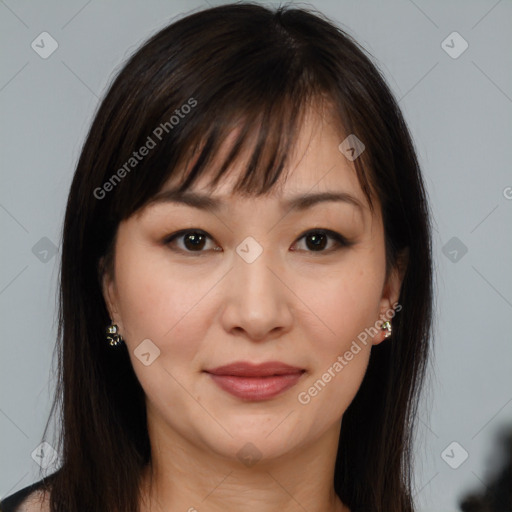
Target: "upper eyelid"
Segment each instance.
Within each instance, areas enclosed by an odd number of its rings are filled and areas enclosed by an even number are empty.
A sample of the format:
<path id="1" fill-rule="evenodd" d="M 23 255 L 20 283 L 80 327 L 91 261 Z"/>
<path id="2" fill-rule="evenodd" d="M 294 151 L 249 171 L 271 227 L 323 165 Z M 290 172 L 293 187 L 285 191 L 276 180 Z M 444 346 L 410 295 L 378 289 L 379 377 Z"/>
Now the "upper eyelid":
<path id="1" fill-rule="evenodd" d="M 168 235 L 164 239 L 164 241 L 168 241 L 182 236 L 189 233 L 196 233 L 201 234 L 213 240 L 214 239 L 210 234 L 203 230 L 199 228 L 190 228 L 177 231 Z M 310 233 L 321 232 L 331 237 L 335 236 L 339 236 L 345 238 L 341 233 L 337 233 L 336 231 L 325 228 L 311 228 L 304 231 L 299 235 L 297 239 L 299 239 L 306 235 Z"/>

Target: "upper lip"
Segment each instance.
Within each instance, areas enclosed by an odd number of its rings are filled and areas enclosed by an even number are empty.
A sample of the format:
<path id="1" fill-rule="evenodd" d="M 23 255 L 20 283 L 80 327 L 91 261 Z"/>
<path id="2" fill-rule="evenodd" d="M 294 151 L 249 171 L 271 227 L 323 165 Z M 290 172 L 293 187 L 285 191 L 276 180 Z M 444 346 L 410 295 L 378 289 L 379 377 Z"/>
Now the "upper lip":
<path id="1" fill-rule="evenodd" d="M 277 361 L 270 361 L 259 364 L 255 364 L 248 362 L 240 361 L 225 365 L 212 369 L 204 370 L 208 373 L 216 375 L 250 377 L 263 377 L 277 375 L 286 375 L 300 373 L 304 372 L 306 370 Z"/>

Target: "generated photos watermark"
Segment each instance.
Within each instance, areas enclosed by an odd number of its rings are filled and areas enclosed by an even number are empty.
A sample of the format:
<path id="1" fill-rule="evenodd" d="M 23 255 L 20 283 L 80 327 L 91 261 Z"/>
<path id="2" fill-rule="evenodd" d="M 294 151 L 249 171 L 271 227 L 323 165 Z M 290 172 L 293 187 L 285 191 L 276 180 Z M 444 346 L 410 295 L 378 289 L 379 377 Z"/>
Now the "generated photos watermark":
<path id="1" fill-rule="evenodd" d="M 385 312 L 384 317 L 376 321 L 372 327 L 366 328 L 358 334 L 357 339 L 354 339 L 349 349 L 343 355 L 339 355 L 336 360 L 322 375 L 315 383 L 306 390 L 299 393 L 297 397 L 300 404 L 305 405 L 309 404 L 313 398 L 319 394 L 333 378 L 345 368 L 349 363 L 362 349 L 360 343 L 366 346 L 368 342 L 368 338 L 376 336 L 381 329 L 383 323 L 390 320 L 403 308 L 397 301 L 393 306 Z"/>
<path id="2" fill-rule="evenodd" d="M 163 139 L 164 135 L 169 133 L 186 117 L 197 104 L 197 100 L 192 97 L 180 107 L 174 111 L 174 114 L 166 121 L 157 126 L 147 138 L 145 143 L 136 151 L 133 151 L 132 156 L 100 187 L 94 189 L 93 194 L 96 199 L 100 200 L 106 197 L 107 193 L 113 190 L 115 186 L 143 160 L 158 144 Z"/>

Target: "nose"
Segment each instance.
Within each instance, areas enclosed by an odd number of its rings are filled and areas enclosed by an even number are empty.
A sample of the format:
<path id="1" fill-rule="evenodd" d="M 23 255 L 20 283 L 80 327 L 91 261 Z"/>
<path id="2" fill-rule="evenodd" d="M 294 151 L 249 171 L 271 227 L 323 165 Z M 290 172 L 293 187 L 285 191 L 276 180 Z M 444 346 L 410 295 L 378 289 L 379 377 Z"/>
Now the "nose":
<path id="1" fill-rule="evenodd" d="M 241 336 L 253 341 L 261 341 L 275 338 L 281 336 L 292 328 L 292 301 L 294 296 L 293 292 L 289 289 L 283 266 L 271 257 L 270 251 L 264 250 L 255 261 L 249 262 L 240 257 L 235 256 L 233 268 L 228 274 L 225 284 L 225 297 L 221 315 L 222 325 L 227 332 Z"/>

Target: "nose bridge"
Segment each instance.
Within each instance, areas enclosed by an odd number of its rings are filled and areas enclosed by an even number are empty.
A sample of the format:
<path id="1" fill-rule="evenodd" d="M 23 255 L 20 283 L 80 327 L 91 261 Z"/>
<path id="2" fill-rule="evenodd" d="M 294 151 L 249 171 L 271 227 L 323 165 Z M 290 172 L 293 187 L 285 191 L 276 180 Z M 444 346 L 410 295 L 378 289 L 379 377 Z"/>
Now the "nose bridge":
<path id="1" fill-rule="evenodd" d="M 251 303 L 260 301 L 269 305 L 277 299 L 276 295 L 280 295 L 283 290 L 279 290 L 279 282 L 275 277 L 270 268 L 276 265 L 276 253 L 269 248 L 266 248 L 252 236 L 247 236 L 236 248 L 236 255 L 234 265 L 234 274 L 240 293 L 240 298 L 244 298 L 250 301 Z"/>
<path id="2" fill-rule="evenodd" d="M 279 327 L 284 327 L 291 324 L 291 319 L 287 301 L 286 288 L 275 275 L 276 271 L 274 267 L 279 268 L 276 253 L 263 247 L 255 238 L 249 236 L 236 247 L 236 252 L 227 292 L 227 301 L 223 321 L 228 331 L 236 328 L 243 329 L 250 337 L 262 339 L 269 332 Z"/>

